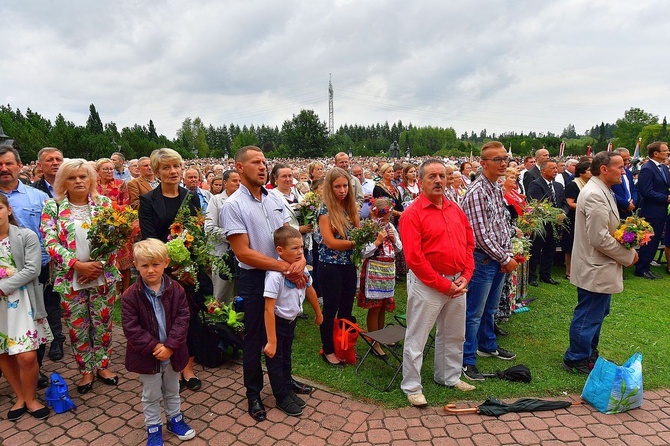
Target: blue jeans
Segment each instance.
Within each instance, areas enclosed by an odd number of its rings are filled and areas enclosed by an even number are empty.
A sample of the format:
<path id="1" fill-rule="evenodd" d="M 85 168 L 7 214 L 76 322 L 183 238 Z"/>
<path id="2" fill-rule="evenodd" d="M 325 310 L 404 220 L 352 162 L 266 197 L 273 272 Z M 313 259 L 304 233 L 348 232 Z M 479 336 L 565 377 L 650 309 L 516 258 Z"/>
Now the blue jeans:
<path id="1" fill-rule="evenodd" d="M 474 365 L 476 361 L 476 349 L 489 352 L 494 351 L 498 348 L 496 336 L 494 332 L 494 318 L 495 312 L 498 307 L 504 281 L 505 273 L 500 271 L 500 264 L 482 252 L 474 251 L 475 269 L 471 280 L 468 285 L 468 289 L 466 301 L 466 330 L 463 354 L 463 365 Z"/>
<path id="2" fill-rule="evenodd" d="M 570 345 L 564 356 L 565 361 L 576 361 L 588 359 L 592 353 L 592 350 L 598 346 L 600 333 L 603 321 L 610 311 L 611 294 L 596 293 L 577 287 L 578 301 L 569 330 L 570 341 Z"/>

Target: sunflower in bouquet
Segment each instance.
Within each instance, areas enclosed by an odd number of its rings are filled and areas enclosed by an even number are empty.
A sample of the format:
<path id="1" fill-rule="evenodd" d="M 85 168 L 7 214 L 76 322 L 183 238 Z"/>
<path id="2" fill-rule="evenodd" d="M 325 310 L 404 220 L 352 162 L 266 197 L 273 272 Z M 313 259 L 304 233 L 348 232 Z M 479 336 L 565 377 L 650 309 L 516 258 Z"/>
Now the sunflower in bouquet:
<path id="1" fill-rule="evenodd" d="M 230 271 L 222 256 L 213 256 L 214 242 L 213 235 L 207 234 L 204 230 L 205 219 L 200 210 L 195 215 L 191 215 L 188 200 L 185 200 L 180 207 L 170 228 L 170 233 L 166 245 L 170 261 L 170 266 L 177 269 L 177 279 L 182 282 L 188 274 L 194 282 L 194 287 L 197 292 L 199 286 L 197 275 L 199 270 L 207 271 L 211 269 L 213 273 L 231 278 Z"/>
<path id="2" fill-rule="evenodd" d="M 636 213 L 622 222 L 614 233 L 614 238 L 627 249 L 631 249 L 649 243 L 654 235 L 654 231 L 650 224 Z"/>
<path id="3" fill-rule="evenodd" d="M 139 227 L 137 224 L 138 213 L 129 206 L 122 208 L 117 208 L 111 206 L 100 206 L 96 213 L 92 216 L 90 224 L 84 224 L 83 227 L 88 229 L 87 238 L 90 243 L 90 258 L 93 260 L 100 260 L 104 259 L 117 250 L 138 233 Z"/>

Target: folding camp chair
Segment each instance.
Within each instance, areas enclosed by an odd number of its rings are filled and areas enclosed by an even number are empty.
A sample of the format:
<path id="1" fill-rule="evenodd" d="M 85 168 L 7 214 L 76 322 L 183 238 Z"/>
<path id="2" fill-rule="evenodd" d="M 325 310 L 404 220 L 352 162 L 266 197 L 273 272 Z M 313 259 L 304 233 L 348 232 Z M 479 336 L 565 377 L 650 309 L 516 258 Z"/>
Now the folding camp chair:
<path id="1" fill-rule="evenodd" d="M 399 343 L 404 340 L 406 328 L 399 325 L 387 325 L 385 328 L 371 332 L 367 332 L 361 333 L 360 337 L 368 344 L 369 348 L 361 359 L 355 370 L 356 375 L 360 375 L 359 371 L 370 355 L 376 357 L 386 365 L 395 370 L 391 379 L 387 385 L 383 387 L 383 391 L 389 391 L 402 369 L 402 350 L 399 346 Z M 374 354 L 374 344 L 377 343 L 386 354 L 386 358 L 380 358 Z M 376 385 L 362 377 L 362 380 L 373 387 L 377 387 Z"/>
<path id="2" fill-rule="evenodd" d="M 425 358 L 432 347 L 434 349 L 435 339 L 434 334 L 431 332 L 428 339 L 423 352 Z M 407 324 L 406 318 L 406 314 L 399 315 L 394 315 L 394 319 L 402 326 L 406 328 Z"/>

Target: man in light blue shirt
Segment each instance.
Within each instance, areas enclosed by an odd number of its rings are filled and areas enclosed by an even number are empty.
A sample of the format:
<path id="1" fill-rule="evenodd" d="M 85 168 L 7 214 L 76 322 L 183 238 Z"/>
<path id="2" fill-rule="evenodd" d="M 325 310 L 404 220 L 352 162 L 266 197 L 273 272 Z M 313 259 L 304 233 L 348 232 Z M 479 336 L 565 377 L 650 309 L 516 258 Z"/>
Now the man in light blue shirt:
<path id="1" fill-rule="evenodd" d="M 115 179 L 119 179 L 127 182 L 133 179 L 128 169 L 124 167 L 125 161 L 125 157 L 122 153 L 118 152 L 114 152 L 110 158 L 114 166 L 114 170 L 113 175 Z"/>
<path id="2" fill-rule="evenodd" d="M 48 198 L 47 194 L 37 189 L 22 183 L 18 178 L 23 166 L 18 152 L 13 146 L 2 142 L 0 146 L 0 191 L 6 195 L 14 216 L 20 226 L 28 228 L 37 234 L 40 242 L 42 253 L 42 263 L 43 268 L 48 265 L 50 258 L 45 251 L 41 235 L 39 230 L 43 205 L 44 201 Z M 40 372 L 38 379 L 38 387 L 42 388 L 48 385 L 48 379 Z M 38 349 L 37 355 L 40 366 L 45 352 L 45 347 L 43 343 Z M 53 315 L 48 315 L 50 323 Z M 57 317 L 60 319 L 60 310 Z"/>

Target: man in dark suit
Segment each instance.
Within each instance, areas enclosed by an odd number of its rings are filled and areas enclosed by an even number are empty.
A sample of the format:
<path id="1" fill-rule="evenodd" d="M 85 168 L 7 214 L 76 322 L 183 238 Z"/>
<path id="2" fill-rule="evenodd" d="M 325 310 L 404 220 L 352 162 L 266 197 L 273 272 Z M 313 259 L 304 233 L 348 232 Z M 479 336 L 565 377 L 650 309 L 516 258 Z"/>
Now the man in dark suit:
<path id="1" fill-rule="evenodd" d="M 53 284 L 50 283 L 49 270 L 49 264 L 45 264 L 42 268 L 39 278 L 39 280 L 44 286 L 43 292 L 45 309 L 47 312 L 47 318 L 54 337 L 48 353 L 49 358 L 55 361 L 62 359 L 64 355 L 63 345 L 65 338 L 62 332 L 61 309 L 61 299 L 60 294 L 53 292 Z M 38 153 L 38 158 L 37 165 L 42 171 L 43 175 L 41 179 L 32 184 L 32 186 L 46 193 L 50 198 L 54 198 L 54 192 L 53 185 L 59 168 L 63 161 L 63 154 L 59 149 L 52 147 L 44 147 Z"/>
<path id="2" fill-rule="evenodd" d="M 524 174 L 523 179 L 523 187 L 528 195 L 528 189 L 531 182 L 541 177 L 540 167 L 544 161 L 549 159 L 549 151 L 543 148 L 536 151 L 535 156 L 535 165 Z"/>
<path id="3" fill-rule="evenodd" d="M 650 264 L 658 249 L 662 233 L 666 222 L 670 197 L 670 174 L 665 162 L 668 158 L 669 152 L 667 142 L 656 141 L 647 146 L 649 160 L 641 167 L 637 185 L 640 202 L 640 215 L 650 223 L 654 230 L 654 236 L 648 244 L 641 246 L 639 253 L 639 260 L 635 266 L 635 275 L 651 280 L 659 278 L 650 271 Z"/>
<path id="4" fill-rule="evenodd" d="M 531 256 L 529 262 L 529 285 L 538 286 L 537 279 L 537 268 L 539 263 L 539 276 L 541 281 L 550 284 L 556 285 L 559 283 L 551 277 L 551 270 L 553 263 L 557 244 L 553 228 L 549 223 L 545 228 L 545 232 L 544 236 L 535 236 L 532 241 Z M 546 160 L 540 165 L 541 173 L 541 177 L 531 182 L 527 189 L 527 197 L 534 200 L 549 200 L 554 207 L 565 209 L 565 195 L 563 185 L 554 181 L 558 171 L 556 162 L 552 160 Z"/>
<path id="5" fill-rule="evenodd" d="M 614 153 L 620 155 L 624 162 L 625 168 L 621 184 L 616 184 L 611 187 L 612 191 L 615 195 L 619 215 L 622 220 L 632 215 L 632 214 L 636 207 L 635 204 L 638 199 L 638 193 L 633 180 L 633 176 L 630 167 L 630 152 L 625 148 L 621 147 L 614 150 Z"/>

